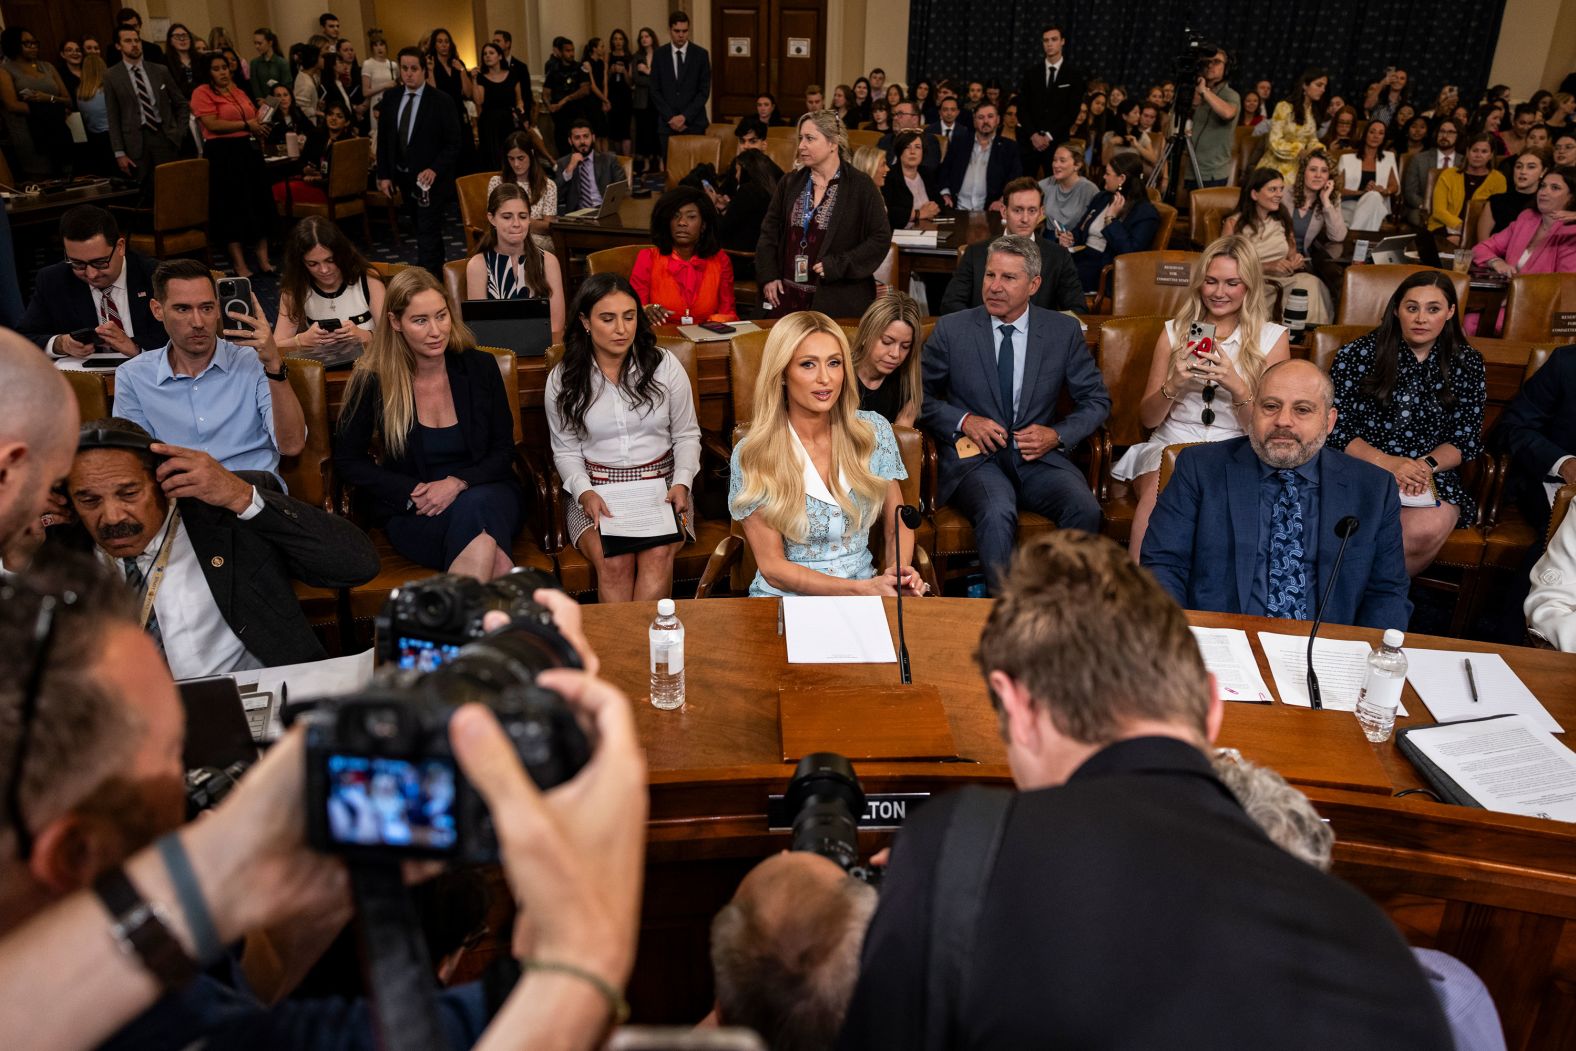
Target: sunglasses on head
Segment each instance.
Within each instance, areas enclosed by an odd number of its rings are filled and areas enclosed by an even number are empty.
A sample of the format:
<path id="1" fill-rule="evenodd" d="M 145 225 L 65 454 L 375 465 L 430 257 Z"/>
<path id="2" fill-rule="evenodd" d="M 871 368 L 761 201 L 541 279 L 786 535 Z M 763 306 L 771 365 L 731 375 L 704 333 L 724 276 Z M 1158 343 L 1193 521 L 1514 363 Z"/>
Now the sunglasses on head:
<path id="1" fill-rule="evenodd" d="M 17 740 L 11 759 L 4 797 L 6 817 L 15 832 L 19 860 L 26 861 L 30 858 L 34 843 L 22 806 L 23 767 L 36 717 L 42 679 L 49 661 L 54 635 L 56 613 L 60 607 L 74 605 L 78 598 L 75 592 L 67 591 L 56 593 L 39 592 L 14 581 L 0 586 L 0 600 L 7 604 L 36 597 L 38 605 L 32 633 L 33 659 L 25 681 L 18 721 Z"/>

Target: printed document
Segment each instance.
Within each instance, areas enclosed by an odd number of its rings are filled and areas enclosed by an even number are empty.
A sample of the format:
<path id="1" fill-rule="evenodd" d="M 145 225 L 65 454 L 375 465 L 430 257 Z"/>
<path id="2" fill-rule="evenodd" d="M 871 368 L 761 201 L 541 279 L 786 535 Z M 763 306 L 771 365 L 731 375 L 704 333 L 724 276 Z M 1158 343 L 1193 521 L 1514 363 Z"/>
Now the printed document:
<path id="1" fill-rule="evenodd" d="M 1222 700 L 1255 703 L 1273 703 L 1274 699 L 1262 677 L 1248 637 L 1244 630 L 1231 628 L 1212 628 L 1195 626 L 1191 628 L 1208 671 L 1215 676 L 1218 696 Z"/>
<path id="2" fill-rule="evenodd" d="M 1477 802 L 1487 810 L 1576 822 L 1576 755 L 1523 714 L 1501 718 L 1447 724 L 1410 731 L 1406 739 Z"/>
<path id="3" fill-rule="evenodd" d="M 592 487 L 607 505 L 610 516 L 601 520 L 598 530 L 605 535 L 631 537 L 658 537 L 671 535 L 679 531 L 672 504 L 666 502 L 668 487 L 661 477 L 627 482 L 608 483 Z"/>
<path id="4" fill-rule="evenodd" d="M 1373 647 L 1364 641 L 1321 638 L 1315 642 L 1314 659 L 1324 709 L 1355 712 L 1357 699 L 1367 672 L 1367 658 Z M 1259 640 L 1269 662 L 1279 696 L 1284 704 L 1311 708 L 1306 686 L 1307 636 L 1260 632 Z M 1397 714 L 1404 716 L 1408 714 L 1403 703 Z"/>

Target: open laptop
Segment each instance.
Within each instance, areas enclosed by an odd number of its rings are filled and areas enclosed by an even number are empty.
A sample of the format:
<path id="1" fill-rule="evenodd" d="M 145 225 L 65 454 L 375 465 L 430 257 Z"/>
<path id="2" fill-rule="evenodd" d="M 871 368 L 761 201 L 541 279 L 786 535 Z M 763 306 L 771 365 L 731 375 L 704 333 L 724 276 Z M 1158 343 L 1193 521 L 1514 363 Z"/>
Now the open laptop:
<path id="1" fill-rule="evenodd" d="M 1396 264 L 1409 262 L 1404 255 L 1419 239 L 1412 234 L 1385 237 L 1372 244 L 1369 255 L 1370 261 L 1376 264 Z"/>
<path id="2" fill-rule="evenodd" d="M 605 188 L 601 205 L 593 208 L 584 208 L 566 213 L 562 218 L 588 220 L 598 220 L 616 214 L 620 206 L 630 196 L 630 185 L 625 179 L 610 184 Z"/>
<path id="3" fill-rule="evenodd" d="M 542 357 L 552 343 L 550 301 L 546 299 L 510 299 L 506 300 L 466 300 L 460 303 L 461 318 L 471 330 L 480 346 L 509 349 L 520 357 Z"/>

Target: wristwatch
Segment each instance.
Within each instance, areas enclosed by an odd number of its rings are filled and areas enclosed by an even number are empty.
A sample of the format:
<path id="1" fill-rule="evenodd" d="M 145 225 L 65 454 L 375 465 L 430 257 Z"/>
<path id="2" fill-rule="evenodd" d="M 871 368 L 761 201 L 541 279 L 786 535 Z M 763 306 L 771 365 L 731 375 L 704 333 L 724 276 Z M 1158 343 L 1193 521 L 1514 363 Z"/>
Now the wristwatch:
<path id="1" fill-rule="evenodd" d="M 288 373 L 288 364 L 282 361 L 279 371 L 275 373 L 264 370 L 265 377 L 272 382 L 283 382 L 287 379 Z"/>
<path id="2" fill-rule="evenodd" d="M 1431 453 L 1421 458 L 1422 462 L 1429 468 L 1431 472 L 1437 472 L 1439 469 L 1439 463 Z"/>

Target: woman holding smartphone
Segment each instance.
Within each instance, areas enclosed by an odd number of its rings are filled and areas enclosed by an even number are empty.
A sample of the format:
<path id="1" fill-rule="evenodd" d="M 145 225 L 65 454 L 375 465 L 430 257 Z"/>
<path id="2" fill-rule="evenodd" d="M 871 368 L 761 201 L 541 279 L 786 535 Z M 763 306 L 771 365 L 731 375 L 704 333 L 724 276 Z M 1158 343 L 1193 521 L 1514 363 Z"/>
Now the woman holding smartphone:
<path id="1" fill-rule="evenodd" d="M 279 312 L 274 334 L 275 341 L 282 351 L 307 351 L 355 342 L 367 347 L 386 298 L 384 284 L 340 228 L 324 216 L 311 216 L 299 222 L 287 237 L 280 293 Z"/>
<path id="2" fill-rule="evenodd" d="M 1176 318 L 1169 320 L 1157 341 L 1139 414 L 1142 425 L 1152 430 L 1148 441 L 1131 447 L 1112 469 L 1113 478 L 1131 483 L 1137 500 L 1129 542 L 1131 556 L 1137 561 L 1158 493 L 1158 474 L 1163 452 L 1171 444 L 1221 441 L 1243 435 L 1255 387 L 1265 368 L 1289 358 L 1288 329 L 1270 321 L 1268 297 L 1256 250 L 1245 237 L 1221 237 L 1206 247 L 1192 277 L 1186 303 Z"/>

